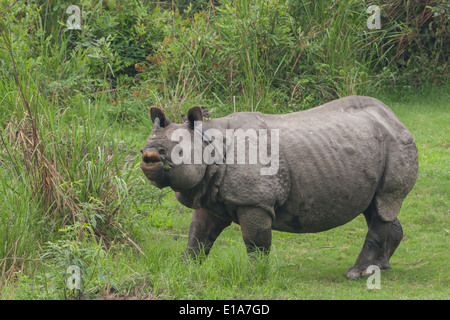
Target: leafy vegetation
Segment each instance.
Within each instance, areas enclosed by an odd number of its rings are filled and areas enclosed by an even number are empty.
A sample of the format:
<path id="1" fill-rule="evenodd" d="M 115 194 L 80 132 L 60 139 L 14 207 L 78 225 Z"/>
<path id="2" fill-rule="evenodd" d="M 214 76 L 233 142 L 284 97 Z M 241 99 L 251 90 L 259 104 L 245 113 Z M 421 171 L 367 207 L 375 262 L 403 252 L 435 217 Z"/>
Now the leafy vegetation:
<path id="1" fill-rule="evenodd" d="M 127 296 L 143 298 L 232 298 L 449 298 L 448 254 L 449 143 L 448 20 L 450 8 L 446 1 L 369 1 L 355 0 L 333 1 L 282 0 L 164 1 L 128 0 L 78 1 L 81 12 L 81 29 L 67 29 L 68 8 L 74 1 L 0 1 L 0 299 L 82 299 Z M 415 136 L 420 151 L 420 175 L 416 186 L 403 206 L 401 217 L 406 236 L 392 262 L 393 270 L 382 274 L 382 290 L 369 291 L 363 281 L 348 282 L 343 275 L 358 254 L 366 228 L 363 219 L 358 219 L 338 229 L 311 235 L 274 234 L 273 253 L 269 261 L 258 261 L 252 264 L 247 260 L 239 228 L 234 224 L 221 235 L 205 263 L 183 265 L 178 256 L 185 247 L 191 212 L 176 202 L 171 191 L 152 188 L 139 171 L 139 151 L 152 128 L 147 112 L 149 105 L 161 105 L 174 120 L 192 104 L 208 105 L 213 118 L 237 111 L 260 111 L 270 113 L 285 113 L 304 109 L 350 94 L 374 95 L 390 105 Z M 371 3 L 381 7 L 381 30 L 369 30 L 366 25 L 369 14 L 365 11 Z M 79 266 L 83 281 L 80 289 L 70 290 L 67 286 L 69 265 Z"/>

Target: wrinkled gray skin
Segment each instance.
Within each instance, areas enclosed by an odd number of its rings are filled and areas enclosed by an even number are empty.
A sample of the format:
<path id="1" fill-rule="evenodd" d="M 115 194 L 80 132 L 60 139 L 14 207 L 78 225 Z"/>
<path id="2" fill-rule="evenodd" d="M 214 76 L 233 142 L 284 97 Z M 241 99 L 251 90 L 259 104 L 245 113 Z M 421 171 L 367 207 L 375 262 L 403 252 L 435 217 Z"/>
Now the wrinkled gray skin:
<path id="1" fill-rule="evenodd" d="M 358 96 L 349 96 L 309 110 L 283 115 L 269 115 L 258 113 L 235 113 L 222 118 L 203 121 L 203 133 L 207 128 L 226 129 L 279 129 L 279 146 L 280 160 L 278 173 L 274 175 L 260 175 L 261 164 L 187 164 L 173 165 L 170 157 L 172 148 L 179 142 L 171 142 L 171 133 L 179 127 L 193 131 L 194 122 L 203 120 L 201 107 L 190 108 L 183 124 L 171 123 L 162 110 L 155 107 L 150 107 L 150 114 L 154 123 L 153 131 L 144 148 L 141 168 L 149 180 L 160 189 L 169 186 L 175 191 L 178 200 L 184 205 L 194 209 L 190 228 L 187 249 L 183 252 L 184 257 L 195 257 L 203 250 L 207 255 L 222 230 L 233 222 L 240 224 L 244 241 L 249 253 L 257 251 L 269 252 L 271 244 L 271 229 L 295 233 L 310 233 L 323 231 L 345 224 L 363 212 L 368 226 L 368 232 L 362 250 L 355 263 L 347 272 L 347 278 L 352 279 L 367 275 L 367 266 L 376 265 L 383 269 L 390 269 L 389 260 L 403 237 L 402 227 L 397 217 L 404 199 L 413 187 L 418 173 L 417 149 L 411 134 L 388 107 L 374 98 Z"/>

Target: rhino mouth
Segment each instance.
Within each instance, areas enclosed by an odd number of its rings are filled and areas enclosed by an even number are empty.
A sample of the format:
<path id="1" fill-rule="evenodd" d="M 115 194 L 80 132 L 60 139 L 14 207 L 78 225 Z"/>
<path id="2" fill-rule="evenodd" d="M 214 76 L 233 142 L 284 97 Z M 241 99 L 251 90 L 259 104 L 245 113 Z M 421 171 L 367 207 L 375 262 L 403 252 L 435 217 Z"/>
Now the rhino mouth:
<path id="1" fill-rule="evenodd" d="M 151 183 L 159 188 L 163 188 L 169 185 L 168 172 L 172 167 L 166 160 L 155 151 L 151 150 L 146 150 L 143 152 L 142 159 L 143 161 L 141 162 L 140 167 L 144 174 L 149 179 Z"/>
<path id="2" fill-rule="evenodd" d="M 174 166 L 172 162 L 167 159 L 162 155 L 160 155 L 155 151 L 145 151 L 142 157 L 143 163 L 144 166 L 151 167 L 158 164 L 162 163 L 163 166 L 165 171 L 169 170 Z"/>
<path id="3" fill-rule="evenodd" d="M 162 160 L 159 154 L 155 151 L 149 150 L 145 150 L 143 153 L 142 158 L 143 162 L 147 164 L 152 164 L 162 162 Z"/>

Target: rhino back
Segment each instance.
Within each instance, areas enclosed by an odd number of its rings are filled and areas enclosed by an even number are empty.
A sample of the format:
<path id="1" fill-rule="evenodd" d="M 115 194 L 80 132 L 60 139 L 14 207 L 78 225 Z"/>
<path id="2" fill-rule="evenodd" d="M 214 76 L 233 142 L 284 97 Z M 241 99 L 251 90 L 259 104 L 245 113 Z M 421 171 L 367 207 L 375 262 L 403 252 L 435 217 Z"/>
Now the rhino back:
<path id="1" fill-rule="evenodd" d="M 289 167 L 290 187 L 288 199 L 276 212 L 275 229 L 294 232 L 314 232 L 326 230 L 346 223 L 361 213 L 367 208 L 385 179 L 384 172 L 388 159 L 401 157 L 397 151 L 414 142 L 412 136 L 389 108 L 377 100 L 372 98 L 355 96 L 337 100 L 319 107 L 305 111 L 282 116 L 269 116 L 267 120 L 268 126 L 280 129 L 280 150 Z"/>

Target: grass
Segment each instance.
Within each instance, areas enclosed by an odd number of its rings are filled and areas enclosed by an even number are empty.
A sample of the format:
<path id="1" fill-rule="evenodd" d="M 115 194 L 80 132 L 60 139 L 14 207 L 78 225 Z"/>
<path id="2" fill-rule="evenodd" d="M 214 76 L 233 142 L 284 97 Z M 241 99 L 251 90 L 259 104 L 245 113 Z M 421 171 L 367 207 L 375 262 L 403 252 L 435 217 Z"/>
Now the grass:
<path id="1" fill-rule="evenodd" d="M 273 231 L 272 252 L 268 261 L 260 259 L 255 262 L 248 261 L 239 226 L 233 223 L 219 237 L 204 263 L 182 263 L 180 253 L 186 247 L 191 211 L 176 201 L 173 192 L 167 190 L 159 191 L 139 176 L 123 205 L 119 222 L 126 226 L 123 238 L 117 237 L 105 247 L 88 237 L 80 237 L 80 231 L 93 232 L 91 226 L 66 229 L 60 241 L 44 244 L 44 251 L 51 259 L 42 254 L 32 255 L 8 280 L 0 292 L 1 299 L 95 298 L 100 299 L 130 298 L 151 299 L 446 299 L 450 298 L 449 223 L 449 134 L 448 127 L 450 112 L 448 101 L 450 93 L 447 87 L 408 95 L 385 92 L 376 96 L 389 105 L 414 135 L 419 149 L 420 172 L 416 185 L 404 202 L 399 218 L 402 223 L 405 236 L 391 260 L 392 269 L 381 273 L 381 290 L 369 290 L 364 279 L 349 282 L 344 273 L 354 262 L 362 246 L 367 229 L 365 221 L 362 216 L 339 228 L 316 234 L 293 234 Z M 81 259 L 87 270 L 83 276 L 88 279 L 81 295 L 69 294 L 64 286 L 66 278 L 59 276 L 74 259 Z M 145 133 L 123 128 L 112 135 L 117 139 L 133 137 L 127 141 L 132 149 L 145 142 Z M 67 263 L 67 254 L 73 259 Z"/>

